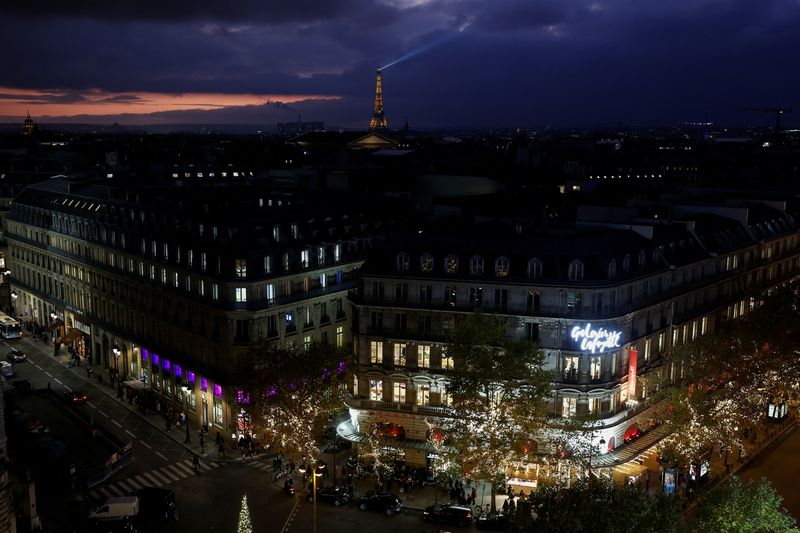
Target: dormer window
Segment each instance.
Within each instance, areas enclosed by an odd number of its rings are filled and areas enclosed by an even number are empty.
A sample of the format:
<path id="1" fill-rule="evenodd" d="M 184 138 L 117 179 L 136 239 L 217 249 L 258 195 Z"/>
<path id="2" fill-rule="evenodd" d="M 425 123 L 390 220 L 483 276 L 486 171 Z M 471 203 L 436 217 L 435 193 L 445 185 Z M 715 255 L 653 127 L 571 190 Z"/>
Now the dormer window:
<path id="1" fill-rule="evenodd" d="M 434 261 L 432 255 L 426 253 L 421 256 L 420 261 L 420 268 L 422 272 L 431 272 L 433 269 L 433 265 Z"/>
<path id="2" fill-rule="evenodd" d="M 495 262 L 495 273 L 497 277 L 504 277 L 508 276 L 509 272 L 509 262 L 508 258 L 504 257 L 498 257 Z"/>
<path id="3" fill-rule="evenodd" d="M 611 259 L 608 266 L 608 275 L 609 279 L 613 279 L 616 275 L 617 266 L 616 259 Z"/>
<path id="4" fill-rule="evenodd" d="M 623 259 L 623 271 L 627 274 L 630 270 L 630 255 L 626 254 Z"/>
<path id="5" fill-rule="evenodd" d="M 454 255 L 450 255 L 446 256 L 445 261 L 445 271 L 449 274 L 453 274 L 457 273 L 458 269 L 458 258 Z"/>
<path id="6" fill-rule="evenodd" d="M 578 260 L 574 260 L 569 264 L 568 271 L 568 279 L 571 281 L 579 281 L 583 280 L 584 274 L 584 265 L 582 261 Z"/>
<path id="7" fill-rule="evenodd" d="M 646 259 L 646 255 L 644 250 L 641 250 L 638 257 L 638 262 L 639 268 L 643 268 L 645 265 Z"/>
<path id="8" fill-rule="evenodd" d="M 657 246 L 652 252 L 652 260 L 654 263 L 658 261 L 661 257 L 662 251 L 662 246 Z"/>
<path id="9" fill-rule="evenodd" d="M 470 273 L 473 275 L 482 275 L 484 271 L 484 262 L 482 257 L 478 256 L 473 256 L 470 261 Z"/>
<path id="10" fill-rule="evenodd" d="M 401 253 L 396 255 L 396 267 L 398 272 L 408 272 L 410 264 L 410 259 L 408 255 L 409 254 Z"/>
<path id="11" fill-rule="evenodd" d="M 529 278 L 534 279 L 540 279 L 542 276 L 542 269 L 543 265 L 541 260 L 537 258 L 533 258 L 528 261 L 528 268 L 527 273 Z"/>

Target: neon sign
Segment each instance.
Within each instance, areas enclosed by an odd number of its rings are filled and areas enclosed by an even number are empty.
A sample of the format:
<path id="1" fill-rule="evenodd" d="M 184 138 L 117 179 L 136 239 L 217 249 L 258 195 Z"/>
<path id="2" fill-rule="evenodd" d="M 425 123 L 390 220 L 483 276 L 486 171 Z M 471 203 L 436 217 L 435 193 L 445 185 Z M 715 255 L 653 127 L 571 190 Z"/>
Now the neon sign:
<path id="1" fill-rule="evenodd" d="M 604 328 L 593 329 L 588 322 L 584 327 L 578 326 L 573 327 L 570 333 L 571 339 L 580 345 L 580 349 L 584 351 L 589 351 L 592 353 L 603 353 L 606 349 L 620 348 L 620 340 L 622 333 L 621 331 L 608 330 Z"/>

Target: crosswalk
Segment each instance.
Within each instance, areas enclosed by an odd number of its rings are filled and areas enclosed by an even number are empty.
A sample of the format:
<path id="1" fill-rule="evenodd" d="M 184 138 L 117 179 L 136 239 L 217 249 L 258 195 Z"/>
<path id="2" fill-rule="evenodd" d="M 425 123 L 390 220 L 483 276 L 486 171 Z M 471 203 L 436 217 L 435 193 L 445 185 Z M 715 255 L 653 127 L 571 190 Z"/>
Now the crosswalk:
<path id="1" fill-rule="evenodd" d="M 178 462 L 107 485 L 90 490 L 90 495 L 97 499 L 129 495 L 138 490 L 145 487 L 158 487 L 174 483 L 191 476 L 197 475 L 191 466 L 191 458 Z M 201 472 L 212 470 L 220 465 L 215 462 L 207 462 L 200 460 L 199 467 Z"/>

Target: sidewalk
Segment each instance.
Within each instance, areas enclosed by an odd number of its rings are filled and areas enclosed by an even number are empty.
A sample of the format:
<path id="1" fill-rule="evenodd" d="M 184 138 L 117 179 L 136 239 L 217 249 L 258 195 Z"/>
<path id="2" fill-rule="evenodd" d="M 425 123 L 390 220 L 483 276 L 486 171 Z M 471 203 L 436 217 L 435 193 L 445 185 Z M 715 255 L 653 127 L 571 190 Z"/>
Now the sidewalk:
<path id="1" fill-rule="evenodd" d="M 397 494 L 403 500 L 404 508 L 409 510 L 422 511 L 427 507 L 438 504 L 451 502 L 448 489 L 432 486 L 417 487 L 413 488 L 407 493 L 400 493 L 397 481 L 384 484 L 383 491 Z M 475 506 L 480 505 L 485 508 L 491 504 L 491 491 L 490 484 L 479 480 L 476 486 L 477 494 Z M 368 492 L 375 490 L 375 477 L 371 477 L 356 481 L 356 493 L 353 497 L 357 499 Z M 497 509 L 501 510 L 504 502 L 508 497 L 503 494 L 496 496 Z M 471 486 L 464 489 L 468 494 L 471 490 Z"/>
<path id="2" fill-rule="evenodd" d="M 214 433 L 210 432 L 206 434 L 205 443 L 205 451 L 201 450 L 198 435 L 198 427 L 190 427 L 189 435 L 190 442 L 185 444 L 186 432 L 183 426 L 173 425 L 170 432 L 166 428 L 166 419 L 158 413 L 151 413 L 145 414 L 136 404 L 130 404 L 124 399 L 118 399 L 116 385 L 112 385 L 110 380 L 109 371 L 98 365 L 89 364 L 86 360 L 82 360 L 80 366 L 67 366 L 70 359 L 68 352 L 62 349 L 58 355 L 54 356 L 52 344 L 48 344 L 38 341 L 32 341 L 30 336 L 25 335 L 22 340 L 26 345 L 25 349 L 30 352 L 35 351 L 56 361 L 75 376 L 84 382 L 86 391 L 97 391 L 112 399 L 168 437 L 191 453 L 194 453 L 208 461 L 221 462 L 237 462 L 242 460 L 241 450 L 231 447 L 230 435 L 222 434 L 226 444 L 224 458 L 219 458 L 216 445 L 214 441 Z M 92 378 L 87 377 L 87 368 L 92 370 Z M 254 456 L 251 460 L 263 457 L 264 453 Z M 97 382 L 97 375 L 102 376 L 102 383 Z"/>

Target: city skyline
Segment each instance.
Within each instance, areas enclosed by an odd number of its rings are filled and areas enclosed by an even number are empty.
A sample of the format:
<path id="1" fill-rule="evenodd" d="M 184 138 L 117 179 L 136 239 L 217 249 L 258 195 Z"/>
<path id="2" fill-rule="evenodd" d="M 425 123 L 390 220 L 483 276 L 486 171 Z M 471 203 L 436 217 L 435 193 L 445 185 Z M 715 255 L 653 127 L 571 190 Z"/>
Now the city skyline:
<path id="1" fill-rule="evenodd" d="M 3 44 L 10 50 L 0 91 L 0 122 L 17 122 L 29 110 L 37 121 L 142 124 L 187 123 L 228 123 L 270 124 L 299 120 L 322 121 L 332 126 L 367 128 L 372 108 L 375 68 L 403 59 L 384 74 L 384 100 L 390 127 L 401 127 L 407 117 L 412 127 L 579 127 L 668 125 L 709 120 L 725 125 L 772 125 L 774 116 L 754 109 L 791 105 L 800 85 L 797 55 L 793 53 L 793 30 L 800 21 L 800 3 L 775 0 L 764 2 L 701 0 L 681 3 L 600 1 L 494 2 L 404 0 L 323 2 L 308 0 L 291 4 L 237 2 L 222 6 L 211 2 L 82 4 L 37 3 L 35 9 L 19 1 L 0 6 Z M 790 113 L 782 121 L 787 128 L 799 123 Z"/>

